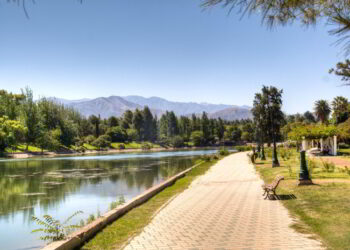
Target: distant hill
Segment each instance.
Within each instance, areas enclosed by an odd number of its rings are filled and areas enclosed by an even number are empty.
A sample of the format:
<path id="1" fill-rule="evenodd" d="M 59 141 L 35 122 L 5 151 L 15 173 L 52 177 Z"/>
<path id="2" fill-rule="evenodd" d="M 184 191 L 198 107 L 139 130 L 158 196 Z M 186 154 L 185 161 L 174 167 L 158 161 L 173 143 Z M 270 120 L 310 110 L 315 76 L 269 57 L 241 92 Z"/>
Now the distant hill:
<path id="1" fill-rule="evenodd" d="M 216 118 L 220 117 L 226 120 L 233 120 L 251 118 L 250 108 L 246 106 L 238 106 L 222 104 L 195 103 L 193 102 L 174 102 L 158 97 L 153 97 L 147 98 L 139 96 L 128 96 L 124 97 L 116 96 L 112 96 L 108 97 L 101 97 L 94 99 L 68 100 L 54 97 L 49 99 L 73 108 L 80 112 L 82 114 L 87 117 L 91 115 L 99 115 L 103 118 L 107 118 L 111 116 L 121 117 L 126 110 L 143 109 L 144 106 L 148 106 L 153 114 L 159 117 L 167 111 L 174 111 L 175 114 L 179 116 L 181 115 L 188 116 L 192 114 L 200 114 L 203 112 L 207 112 L 211 118 Z"/>

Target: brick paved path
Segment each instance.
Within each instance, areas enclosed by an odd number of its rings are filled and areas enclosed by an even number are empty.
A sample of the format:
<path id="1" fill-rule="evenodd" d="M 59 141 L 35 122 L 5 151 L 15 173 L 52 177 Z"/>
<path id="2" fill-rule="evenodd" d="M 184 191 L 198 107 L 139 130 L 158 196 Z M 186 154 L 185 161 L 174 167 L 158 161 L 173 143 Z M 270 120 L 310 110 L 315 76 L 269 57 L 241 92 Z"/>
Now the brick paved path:
<path id="1" fill-rule="evenodd" d="M 192 183 L 191 187 L 179 195 L 155 216 L 150 224 L 146 226 L 141 234 L 132 239 L 125 249 L 322 249 L 321 244 L 317 241 L 308 238 L 288 226 L 293 222 L 287 211 L 279 201 L 264 200 L 262 196 L 261 181 L 255 172 L 254 167 L 248 161 L 246 153 L 238 153 L 227 157 L 219 162 L 206 174 L 200 177 Z"/>

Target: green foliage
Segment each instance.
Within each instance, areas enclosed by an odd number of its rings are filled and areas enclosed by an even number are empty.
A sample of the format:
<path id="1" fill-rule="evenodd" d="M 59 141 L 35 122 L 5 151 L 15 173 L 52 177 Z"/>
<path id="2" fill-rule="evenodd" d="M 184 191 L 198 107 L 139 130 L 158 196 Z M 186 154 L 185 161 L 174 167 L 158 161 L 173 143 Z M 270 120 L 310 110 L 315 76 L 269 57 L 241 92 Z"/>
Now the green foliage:
<path id="1" fill-rule="evenodd" d="M 71 219 L 79 214 L 83 213 L 82 211 L 78 211 L 69 217 L 62 223 L 58 220 L 56 220 L 52 217 L 49 215 L 43 215 L 44 219 L 40 219 L 34 216 L 32 216 L 32 220 L 36 222 L 39 226 L 42 226 L 42 228 L 36 229 L 32 231 L 32 233 L 41 232 L 45 234 L 45 236 L 41 236 L 40 239 L 46 241 L 55 241 L 64 240 L 68 234 L 69 234 L 74 230 L 80 227 L 79 225 L 67 225 Z"/>
<path id="2" fill-rule="evenodd" d="M 117 201 L 110 203 L 110 210 L 114 209 L 121 205 L 125 204 L 125 199 L 123 195 L 121 195 L 118 200 L 119 201 Z"/>
<path id="3" fill-rule="evenodd" d="M 250 151 L 252 150 L 252 146 L 235 146 L 234 149 L 235 149 L 239 152 Z"/>
<path id="4" fill-rule="evenodd" d="M 230 152 L 225 148 L 220 148 L 219 153 L 220 156 L 226 156 L 230 154 Z"/>
<path id="5" fill-rule="evenodd" d="M 182 137 L 180 136 L 174 136 L 171 141 L 172 146 L 175 148 L 179 148 L 184 146 L 184 141 Z"/>
<path id="6" fill-rule="evenodd" d="M 107 135 L 101 135 L 101 136 L 96 139 L 96 140 L 92 142 L 92 146 L 94 146 L 100 149 L 103 148 L 109 147 L 111 142 L 110 139 L 111 138 Z"/>
<path id="7" fill-rule="evenodd" d="M 335 164 L 333 162 L 325 161 L 322 160 L 321 163 L 322 161 L 323 170 L 328 173 L 333 173 L 335 170 Z"/>
<path id="8" fill-rule="evenodd" d="M 144 150 L 148 150 L 152 149 L 153 145 L 149 143 L 145 142 L 141 144 L 141 149 Z"/>
<path id="9" fill-rule="evenodd" d="M 127 135 L 128 141 L 134 141 L 138 140 L 138 134 L 137 130 L 133 129 L 127 129 Z"/>
<path id="10" fill-rule="evenodd" d="M 125 142 L 128 138 L 127 132 L 125 130 L 118 126 L 110 128 L 109 128 L 106 133 L 111 139 L 112 142 Z"/>
<path id="11" fill-rule="evenodd" d="M 200 131 L 196 130 L 198 131 L 193 131 L 191 134 L 191 141 L 193 142 L 194 146 L 202 146 L 205 142 L 204 136 L 202 131 Z"/>
<path id="12" fill-rule="evenodd" d="M 16 146 L 19 142 L 24 136 L 27 130 L 26 127 L 22 126 L 20 122 L 15 120 L 9 120 L 7 116 L 3 116 L 5 117 L 0 117 L 0 151 L 4 151 L 6 147 L 11 147 Z"/>

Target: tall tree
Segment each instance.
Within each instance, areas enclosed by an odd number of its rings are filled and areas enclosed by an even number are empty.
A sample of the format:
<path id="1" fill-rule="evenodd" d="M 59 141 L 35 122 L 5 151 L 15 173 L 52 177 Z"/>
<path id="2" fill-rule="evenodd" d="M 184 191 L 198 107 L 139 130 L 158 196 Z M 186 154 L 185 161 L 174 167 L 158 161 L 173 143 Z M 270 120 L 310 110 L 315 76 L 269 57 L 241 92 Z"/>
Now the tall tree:
<path id="1" fill-rule="evenodd" d="M 210 125 L 208 117 L 206 112 L 204 112 L 202 113 L 201 124 L 201 131 L 202 131 L 205 143 L 208 143 L 210 136 L 210 127 L 209 127 Z"/>
<path id="2" fill-rule="evenodd" d="M 143 116 L 142 112 L 140 110 L 136 109 L 133 115 L 133 121 L 132 119 L 133 128 L 137 131 L 140 142 L 143 138 L 143 122 L 144 124 Z"/>
<path id="3" fill-rule="evenodd" d="M 341 77 L 341 79 L 344 83 L 344 85 L 350 85 L 350 60 L 348 59 L 347 58 L 344 62 L 340 62 L 337 64 L 335 70 L 334 68 L 330 69 L 329 73 L 333 73 L 336 75 Z"/>
<path id="4" fill-rule="evenodd" d="M 22 118 L 26 128 L 27 126 L 26 135 L 26 142 L 27 150 L 30 143 L 35 143 L 35 141 L 38 135 L 39 131 L 39 115 L 37 106 L 33 98 L 33 94 L 32 90 L 28 87 L 21 91 L 24 97 L 24 100 L 21 107 L 22 107 Z"/>
<path id="5" fill-rule="evenodd" d="M 151 141 L 155 138 L 154 131 L 154 123 L 153 116 L 150 110 L 147 106 L 145 106 L 142 113 L 143 115 L 143 139 L 147 141 Z"/>
<path id="6" fill-rule="evenodd" d="M 89 120 L 94 127 L 95 129 L 95 136 L 97 139 L 100 135 L 100 123 L 101 121 L 100 116 L 91 115 L 89 118 Z"/>
<path id="7" fill-rule="evenodd" d="M 340 96 L 338 96 L 333 99 L 332 104 L 333 113 L 333 117 L 337 125 L 338 124 L 344 122 L 349 118 L 349 103 L 347 98 Z"/>
<path id="8" fill-rule="evenodd" d="M 223 121 L 219 116 L 216 129 L 216 135 L 218 138 L 220 142 L 221 142 L 224 136 L 225 128 L 225 126 Z"/>
<path id="9" fill-rule="evenodd" d="M 323 124 L 328 123 L 329 116 L 331 112 L 331 109 L 329 104 L 327 100 L 317 100 L 314 105 L 314 111 L 317 118 Z"/>
<path id="10" fill-rule="evenodd" d="M 313 112 L 307 111 L 303 114 L 303 115 L 305 122 L 310 123 L 314 123 L 316 122 L 316 118 L 315 117 L 312 113 Z"/>
<path id="11" fill-rule="evenodd" d="M 256 127 L 256 134 L 258 141 L 258 147 L 260 150 L 260 156 L 261 160 L 266 160 L 265 155 L 264 146 L 266 134 L 267 122 L 267 112 L 266 108 L 265 101 L 262 94 L 260 93 L 256 93 L 254 98 L 252 112 L 254 120 L 254 123 Z"/>

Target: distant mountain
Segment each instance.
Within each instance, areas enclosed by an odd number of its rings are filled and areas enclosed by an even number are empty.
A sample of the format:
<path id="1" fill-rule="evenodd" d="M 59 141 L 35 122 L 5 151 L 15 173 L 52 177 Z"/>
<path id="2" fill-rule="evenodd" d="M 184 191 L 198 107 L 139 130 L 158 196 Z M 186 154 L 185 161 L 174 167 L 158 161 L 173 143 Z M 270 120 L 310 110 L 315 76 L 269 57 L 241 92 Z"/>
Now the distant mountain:
<path id="1" fill-rule="evenodd" d="M 212 118 L 219 118 L 219 117 L 224 120 L 232 121 L 233 120 L 248 119 L 252 119 L 252 114 L 250 109 L 246 108 L 234 107 L 230 107 L 232 108 L 229 108 L 222 110 L 209 114 L 209 117 Z"/>
<path id="2" fill-rule="evenodd" d="M 210 118 L 216 118 L 220 117 L 226 120 L 231 120 L 251 118 L 250 107 L 244 106 L 239 106 L 220 104 L 197 103 L 191 102 L 174 102 L 158 97 L 153 97 L 147 98 L 139 96 L 128 96 L 124 97 L 116 96 L 112 96 L 108 97 L 101 97 L 94 99 L 68 100 L 54 97 L 49 99 L 73 108 L 80 112 L 83 115 L 87 117 L 91 115 L 99 115 L 103 118 L 107 118 L 111 116 L 121 117 L 126 110 L 143 109 L 144 106 L 148 106 L 153 114 L 159 117 L 167 111 L 174 111 L 175 114 L 179 116 L 181 115 L 188 116 L 192 114 L 201 114 L 203 111 L 208 113 Z"/>
<path id="3" fill-rule="evenodd" d="M 167 111 L 173 111 L 177 115 L 187 115 L 201 113 L 204 111 L 208 113 L 213 113 L 225 109 L 230 108 L 236 106 L 221 104 L 209 104 L 205 103 L 183 102 L 175 102 L 169 101 L 165 99 L 157 97 L 153 97 L 147 98 L 139 96 L 127 96 L 123 98 L 131 102 L 137 103 L 142 106 L 147 106 L 152 109 L 157 109 Z"/>

